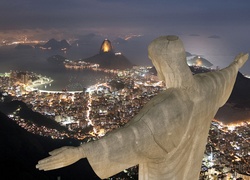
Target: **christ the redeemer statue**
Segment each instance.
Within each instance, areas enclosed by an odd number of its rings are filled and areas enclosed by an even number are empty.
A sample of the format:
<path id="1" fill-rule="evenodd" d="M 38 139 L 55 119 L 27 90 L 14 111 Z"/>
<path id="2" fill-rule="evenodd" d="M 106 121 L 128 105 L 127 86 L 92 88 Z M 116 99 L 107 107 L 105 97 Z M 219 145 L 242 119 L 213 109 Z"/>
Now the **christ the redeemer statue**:
<path id="1" fill-rule="evenodd" d="M 186 60 L 186 54 L 181 40 L 176 36 L 162 36 L 152 41 L 148 48 L 148 54 L 157 71 L 159 78 L 165 82 L 167 89 L 160 93 L 148 102 L 134 118 L 123 127 L 113 131 L 102 138 L 95 141 L 86 143 L 77 147 L 66 146 L 55 150 L 48 154 L 52 155 L 39 161 L 36 167 L 41 170 L 46 171 L 67 166 L 77 161 L 82 158 L 87 158 L 91 166 L 97 175 L 103 179 L 110 177 L 128 168 L 139 164 L 139 180 L 198 180 L 210 126 L 211 122 L 219 108 L 225 104 L 229 97 L 233 88 L 239 68 L 248 60 L 248 54 L 239 54 L 229 66 L 221 70 L 193 75 L 188 66 Z"/>

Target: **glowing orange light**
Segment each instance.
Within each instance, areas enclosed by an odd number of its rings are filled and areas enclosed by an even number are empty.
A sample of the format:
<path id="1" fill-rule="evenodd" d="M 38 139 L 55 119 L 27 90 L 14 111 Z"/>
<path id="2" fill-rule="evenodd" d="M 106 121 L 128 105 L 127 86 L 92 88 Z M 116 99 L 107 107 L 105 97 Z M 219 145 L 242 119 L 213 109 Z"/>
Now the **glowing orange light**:
<path id="1" fill-rule="evenodd" d="M 108 41 L 104 41 L 104 42 L 101 49 L 102 49 L 103 52 L 109 52 L 111 50 L 110 43 Z"/>
<path id="2" fill-rule="evenodd" d="M 196 66 L 202 66 L 202 62 L 200 58 L 199 57 L 196 61 Z"/>
<path id="3" fill-rule="evenodd" d="M 105 53 L 113 51 L 112 50 L 112 46 L 110 41 L 106 39 L 105 39 L 102 44 L 100 49 L 100 53 Z"/>
<path id="4" fill-rule="evenodd" d="M 104 44 L 102 50 L 103 48 L 103 52 L 109 52 L 110 49 L 107 43 Z"/>

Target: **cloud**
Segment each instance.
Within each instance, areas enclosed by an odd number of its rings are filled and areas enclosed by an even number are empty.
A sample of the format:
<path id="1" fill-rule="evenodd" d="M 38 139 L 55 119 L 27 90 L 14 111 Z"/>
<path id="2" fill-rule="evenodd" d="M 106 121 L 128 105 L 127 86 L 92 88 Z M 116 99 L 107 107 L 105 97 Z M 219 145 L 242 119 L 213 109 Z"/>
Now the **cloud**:
<path id="1" fill-rule="evenodd" d="M 221 37 L 217 35 L 212 35 L 207 38 L 217 39 L 220 39 Z"/>
<path id="2" fill-rule="evenodd" d="M 191 34 L 188 36 L 201 36 L 198 34 Z"/>
<path id="3" fill-rule="evenodd" d="M 230 0 L 229 7 L 224 6 L 224 3 L 218 2 L 214 0 L 203 2 L 196 2 L 194 7 L 194 0 L 190 0 L 189 2 L 171 1 L 156 0 L 153 2 L 149 0 L 142 1 L 125 0 L 45 0 L 41 1 L 27 0 L 2 0 L 0 8 L 0 34 L 14 32 L 28 36 L 38 35 L 38 33 L 31 31 L 37 29 L 41 32 L 41 36 L 46 37 L 47 32 L 48 39 L 53 37 L 59 39 L 64 36 L 67 37 L 75 37 L 92 32 L 104 36 L 113 36 L 122 37 L 126 34 L 134 33 L 137 34 L 155 34 L 160 35 L 171 32 L 171 34 L 188 34 L 194 32 L 198 34 L 190 34 L 190 36 L 197 36 L 205 34 L 208 32 L 215 32 L 219 34 L 227 29 L 233 29 L 229 27 L 241 27 L 249 21 L 250 12 L 247 8 L 247 2 L 237 3 Z M 23 30 L 30 30 L 30 34 L 24 32 Z M 214 8 L 214 3 L 216 3 L 217 8 Z"/>

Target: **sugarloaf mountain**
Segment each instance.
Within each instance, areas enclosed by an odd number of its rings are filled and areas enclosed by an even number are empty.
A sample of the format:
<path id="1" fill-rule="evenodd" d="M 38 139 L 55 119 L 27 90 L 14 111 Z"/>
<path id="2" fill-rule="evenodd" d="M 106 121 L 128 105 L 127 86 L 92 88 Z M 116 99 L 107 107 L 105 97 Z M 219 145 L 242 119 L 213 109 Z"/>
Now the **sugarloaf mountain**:
<path id="1" fill-rule="evenodd" d="M 125 56 L 120 53 L 115 53 L 112 46 L 110 41 L 107 39 L 105 39 L 102 44 L 100 48 L 99 54 L 97 54 L 91 57 L 82 60 L 86 61 L 84 62 L 89 62 L 94 64 L 98 64 L 101 66 L 99 66 L 100 68 L 117 69 L 123 69 L 132 68 L 133 66 L 133 65 Z"/>

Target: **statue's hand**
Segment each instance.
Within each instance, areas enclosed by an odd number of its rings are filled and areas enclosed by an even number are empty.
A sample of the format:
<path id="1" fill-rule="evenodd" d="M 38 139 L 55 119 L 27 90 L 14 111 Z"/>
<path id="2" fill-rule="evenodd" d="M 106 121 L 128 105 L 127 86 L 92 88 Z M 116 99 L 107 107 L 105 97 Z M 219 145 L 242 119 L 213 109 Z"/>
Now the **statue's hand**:
<path id="1" fill-rule="evenodd" d="M 72 164 L 81 159 L 85 157 L 84 153 L 81 147 L 82 146 L 76 147 L 70 146 L 66 146 L 61 148 L 54 150 L 48 153 L 52 156 L 50 156 L 39 161 L 38 160 L 38 164 L 36 166 L 37 169 L 46 171 L 55 169 L 67 166 Z"/>
<path id="2" fill-rule="evenodd" d="M 235 57 L 235 58 L 234 62 L 237 63 L 238 67 L 241 68 L 248 59 L 249 55 L 250 54 L 245 54 L 241 53 L 239 54 Z"/>

